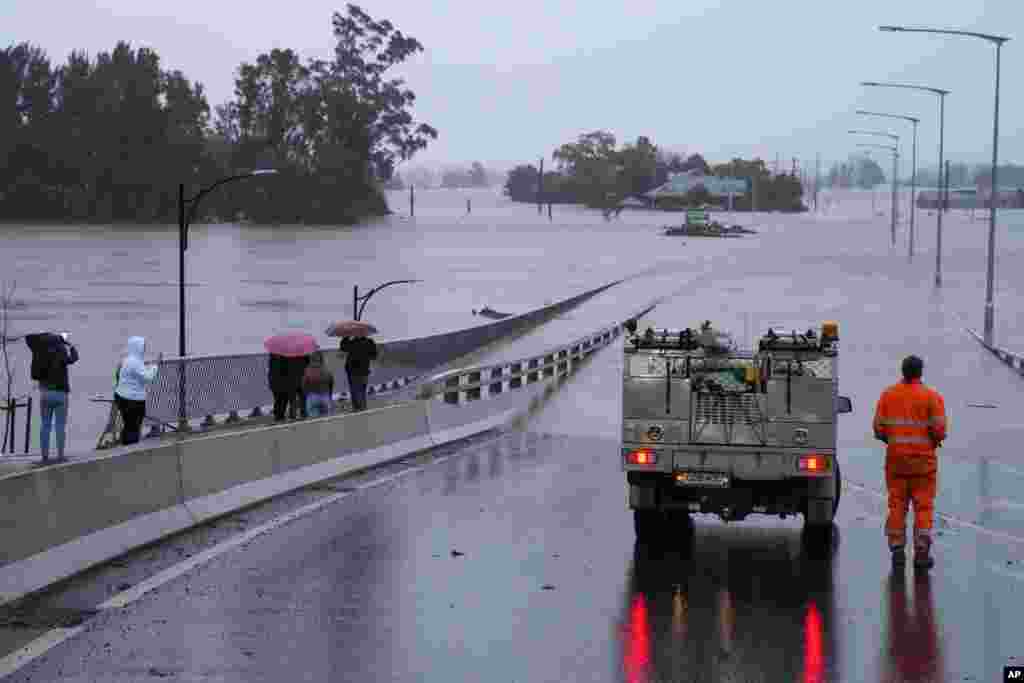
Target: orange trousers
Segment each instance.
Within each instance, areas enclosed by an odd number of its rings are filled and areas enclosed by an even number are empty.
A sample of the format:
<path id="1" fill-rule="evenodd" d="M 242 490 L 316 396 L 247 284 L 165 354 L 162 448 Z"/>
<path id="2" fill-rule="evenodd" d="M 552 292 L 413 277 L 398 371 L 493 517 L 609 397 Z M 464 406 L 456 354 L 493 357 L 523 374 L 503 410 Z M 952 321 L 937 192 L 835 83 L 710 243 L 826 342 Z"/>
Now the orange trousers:
<path id="1" fill-rule="evenodd" d="M 904 474 L 887 465 L 886 470 L 886 480 L 888 491 L 888 517 L 886 523 L 886 533 L 891 546 L 904 545 L 906 536 L 906 518 L 911 501 L 913 502 L 914 514 L 915 546 L 924 543 L 930 544 L 930 533 L 933 526 L 934 508 L 937 486 L 937 471 L 933 469 L 930 473 L 914 474 Z"/>

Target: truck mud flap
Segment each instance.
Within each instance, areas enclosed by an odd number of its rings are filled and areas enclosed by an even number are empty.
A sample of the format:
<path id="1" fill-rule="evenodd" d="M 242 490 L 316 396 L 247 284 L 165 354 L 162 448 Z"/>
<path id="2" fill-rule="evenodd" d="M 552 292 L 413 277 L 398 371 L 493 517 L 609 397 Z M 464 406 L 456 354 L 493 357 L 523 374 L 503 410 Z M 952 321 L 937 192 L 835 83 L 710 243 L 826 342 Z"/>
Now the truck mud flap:
<path id="1" fill-rule="evenodd" d="M 657 490 L 655 486 L 651 485 L 644 485 L 630 484 L 629 487 L 628 497 L 629 507 L 633 509 L 648 509 L 656 507 L 657 503 Z"/>

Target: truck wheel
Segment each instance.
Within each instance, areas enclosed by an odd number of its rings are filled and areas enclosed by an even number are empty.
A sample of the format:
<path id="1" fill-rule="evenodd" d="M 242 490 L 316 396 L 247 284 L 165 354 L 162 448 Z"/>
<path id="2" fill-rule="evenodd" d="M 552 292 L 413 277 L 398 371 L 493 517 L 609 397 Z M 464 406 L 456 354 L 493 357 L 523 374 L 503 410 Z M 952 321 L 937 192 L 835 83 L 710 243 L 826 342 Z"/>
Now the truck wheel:
<path id="1" fill-rule="evenodd" d="M 839 461 L 835 459 L 835 495 L 833 505 L 833 520 L 835 517 L 839 506 L 841 491 L 841 473 Z"/>
<path id="2" fill-rule="evenodd" d="M 658 540 L 662 530 L 663 515 L 658 509 L 634 509 L 634 528 L 637 540 L 643 543 L 650 543 Z"/>

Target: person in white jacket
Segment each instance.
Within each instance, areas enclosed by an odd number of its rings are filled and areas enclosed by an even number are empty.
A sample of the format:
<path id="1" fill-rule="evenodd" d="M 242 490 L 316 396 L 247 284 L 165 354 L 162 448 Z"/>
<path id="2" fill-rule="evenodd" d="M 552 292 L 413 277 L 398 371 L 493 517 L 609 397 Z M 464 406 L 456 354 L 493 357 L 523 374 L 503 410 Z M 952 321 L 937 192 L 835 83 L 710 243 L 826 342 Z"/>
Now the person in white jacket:
<path id="1" fill-rule="evenodd" d="M 126 356 L 122 359 L 117 372 L 114 398 L 122 417 L 123 427 L 121 434 L 121 443 L 125 445 L 137 443 L 141 436 L 141 428 L 145 415 L 146 387 L 157 379 L 158 365 L 144 363 L 145 341 L 144 337 L 134 336 L 128 339 Z M 161 352 L 159 360 L 164 358 Z"/>

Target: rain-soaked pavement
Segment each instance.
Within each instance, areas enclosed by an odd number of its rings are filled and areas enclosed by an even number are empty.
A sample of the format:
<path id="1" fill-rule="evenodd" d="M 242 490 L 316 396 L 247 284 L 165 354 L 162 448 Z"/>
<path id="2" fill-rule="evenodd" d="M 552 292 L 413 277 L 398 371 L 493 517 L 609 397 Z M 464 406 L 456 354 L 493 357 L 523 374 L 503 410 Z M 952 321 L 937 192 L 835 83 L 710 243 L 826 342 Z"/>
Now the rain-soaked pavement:
<path id="1" fill-rule="evenodd" d="M 882 225 L 805 220 L 774 234 L 770 249 L 751 239 L 727 250 L 718 243 L 700 271 L 686 273 L 650 318 L 668 326 L 691 325 L 706 318 L 750 336 L 768 325 L 841 321 L 841 392 L 854 398 L 854 414 L 841 416 L 840 457 L 844 482 L 835 541 L 830 548 L 801 535 L 801 520 L 754 516 L 733 525 L 700 515 L 662 550 L 636 548 L 618 451 L 622 346 L 602 350 L 506 431 L 335 488 L 353 488 L 351 495 L 219 556 L 120 609 L 106 609 L 83 623 L 83 630 L 12 675 L 10 681 L 179 680 L 216 681 L 344 680 L 445 681 L 997 681 L 1005 664 L 1024 663 L 1024 506 L 1019 397 L 1024 382 L 962 331 L 964 306 L 982 303 L 967 282 L 973 245 L 950 257 L 947 289 L 932 293 L 926 239 L 916 262 L 859 233 Z M 951 436 L 941 453 L 936 566 L 929 574 L 891 573 L 883 533 L 882 450 L 869 434 L 874 402 L 910 351 L 925 358 L 925 379 L 945 394 Z M 183 541 L 174 541 L 45 596 L 40 613 L 90 609 L 142 577 L 145 562 L 170 564 Z M 29 618 L 0 629 L 7 650 L 45 632 Z M 212 531 L 191 534 L 230 538 L 231 518 Z M 565 334 L 575 322 L 558 320 L 547 334 Z M 255 509 L 236 528 L 273 515 Z M 538 339 L 493 354 L 515 356 Z"/>

